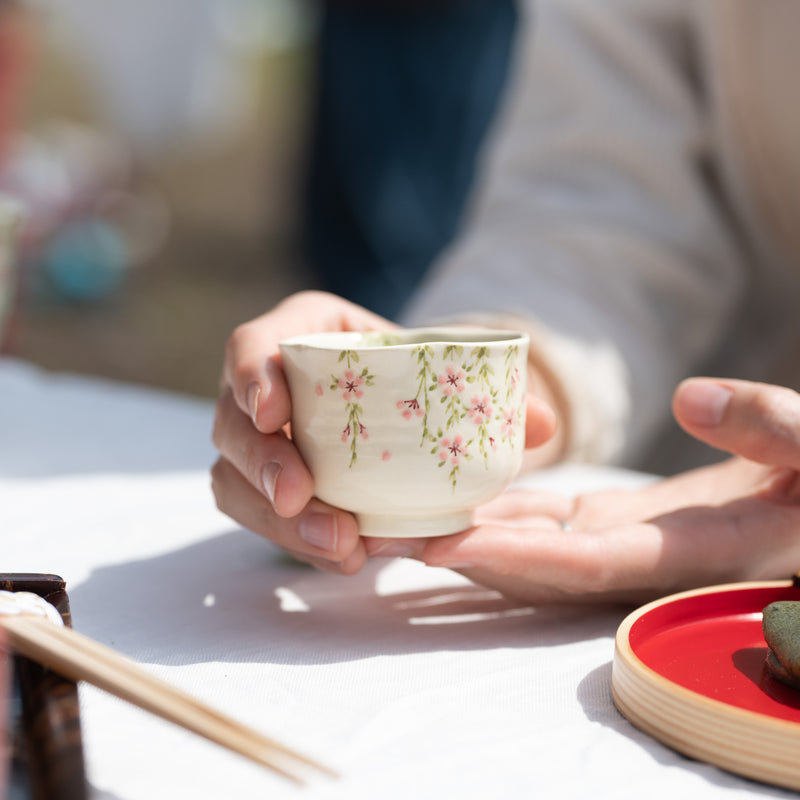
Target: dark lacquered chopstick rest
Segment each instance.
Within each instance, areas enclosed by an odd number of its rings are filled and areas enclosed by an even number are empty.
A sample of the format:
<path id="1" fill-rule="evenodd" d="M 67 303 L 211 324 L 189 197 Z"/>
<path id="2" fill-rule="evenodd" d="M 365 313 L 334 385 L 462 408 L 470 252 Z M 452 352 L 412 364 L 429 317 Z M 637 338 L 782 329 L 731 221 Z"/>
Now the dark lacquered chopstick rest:
<path id="1" fill-rule="evenodd" d="M 14 667 L 21 694 L 22 715 L 18 739 L 20 751 L 17 756 L 25 763 L 32 800 L 84 800 L 88 797 L 78 695 L 76 683 L 24 656 L 14 656 Z M 0 590 L 33 593 L 43 598 L 56 608 L 65 624 L 71 627 L 71 616 L 68 596 L 64 580 L 59 575 L 28 573 L 0 573 Z"/>

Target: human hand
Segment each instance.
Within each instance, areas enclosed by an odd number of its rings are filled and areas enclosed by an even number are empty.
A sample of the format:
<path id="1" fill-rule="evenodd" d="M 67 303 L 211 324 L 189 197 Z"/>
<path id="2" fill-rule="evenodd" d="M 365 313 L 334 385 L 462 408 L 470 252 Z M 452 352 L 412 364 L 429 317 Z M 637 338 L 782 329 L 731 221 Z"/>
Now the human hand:
<path id="1" fill-rule="evenodd" d="M 219 508 L 239 523 L 274 542 L 299 559 L 326 570 L 346 574 L 357 573 L 366 563 L 366 550 L 353 515 L 315 499 L 313 479 L 289 435 L 291 403 L 277 342 L 295 334 L 329 331 L 387 330 L 396 327 L 390 322 L 336 296 L 319 292 L 304 292 L 289 297 L 271 311 L 237 328 L 228 341 L 214 423 L 213 440 L 221 455 L 212 469 L 212 488 Z M 526 423 L 526 445 L 533 448 L 552 437 L 556 419 L 547 404 L 529 396 Z"/>
<path id="2" fill-rule="evenodd" d="M 477 526 L 468 532 L 438 539 L 386 543 L 376 540 L 366 542 L 369 555 L 404 553 L 434 566 L 452 567 L 477 582 L 530 602 L 640 602 L 678 590 L 722 582 L 786 577 L 800 567 L 800 395 L 786 388 L 731 380 L 691 379 L 677 389 L 673 406 L 677 421 L 695 437 L 738 456 L 722 463 L 662 480 L 638 490 L 587 493 L 571 500 L 540 492 L 510 492 L 483 509 Z M 564 531 L 558 520 L 568 519 L 572 530 Z"/>
<path id="3" fill-rule="evenodd" d="M 218 507 L 237 522 L 281 546 L 297 558 L 323 568 L 349 574 L 359 571 L 367 559 L 353 515 L 313 498 L 313 479 L 286 431 L 292 413 L 290 397 L 277 344 L 284 338 L 302 333 L 392 329 L 394 324 L 338 297 L 323 292 L 304 292 L 292 295 L 269 312 L 236 328 L 227 342 L 212 438 L 221 455 L 212 469 L 212 487 Z"/>

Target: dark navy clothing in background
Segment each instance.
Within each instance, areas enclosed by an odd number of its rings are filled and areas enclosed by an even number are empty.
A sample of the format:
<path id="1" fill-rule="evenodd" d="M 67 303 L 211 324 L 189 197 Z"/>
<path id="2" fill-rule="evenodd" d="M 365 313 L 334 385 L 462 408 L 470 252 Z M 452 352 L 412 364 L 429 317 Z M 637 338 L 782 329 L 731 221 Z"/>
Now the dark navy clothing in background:
<path id="1" fill-rule="evenodd" d="M 325 5 L 319 42 L 315 109 L 305 209 L 307 255 L 325 288 L 393 319 L 432 262 L 458 231 L 476 167 L 476 160 L 494 117 L 508 73 L 517 18 L 514 0 L 442 0 L 420 3 L 331 2 Z"/>

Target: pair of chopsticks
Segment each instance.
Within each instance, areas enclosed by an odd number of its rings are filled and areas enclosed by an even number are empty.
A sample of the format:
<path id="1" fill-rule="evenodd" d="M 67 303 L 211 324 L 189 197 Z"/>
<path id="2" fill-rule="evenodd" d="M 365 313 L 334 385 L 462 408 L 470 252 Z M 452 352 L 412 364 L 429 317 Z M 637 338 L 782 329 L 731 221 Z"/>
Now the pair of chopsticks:
<path id="1" fill-rule="evenodd" d="M 57 626 L 45 617 L 25 614 L 10 616 L 0 615 L 0 625 L 5 630 L 7 642 L 11 649 L 74 681 L 85 681 L 120 698 L 273 770 L 298 784 L 304 783 L 304 768 L 310 768 L 337 778 L 333 770 L 275 741 L 210 707 L 188 694 L 153 676 L 133 662 L 101 644 L 69 628 Z"/>

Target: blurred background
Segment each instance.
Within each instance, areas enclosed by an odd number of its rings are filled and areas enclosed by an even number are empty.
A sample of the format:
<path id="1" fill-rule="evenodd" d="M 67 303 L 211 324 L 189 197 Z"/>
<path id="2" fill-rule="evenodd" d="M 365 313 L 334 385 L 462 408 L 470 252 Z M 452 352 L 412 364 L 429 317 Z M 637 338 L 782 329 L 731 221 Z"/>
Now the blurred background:
<path id="1" fill-rule="evenodd" d="M 13 280 L 0 250 L 0 342 L 3 352 L 48 368 L 100 375 L 213 397 L 225 342 L 234 326 L 263 312 L 290 293 L 305 288 L 327 288 L 394 319 L 430 265 L 460 231 L 485 141 L 506 85 L 518 18 L 515 0 L 61 0 L 0 0 L 0 196 L 14 198 L 25 207 Z M 0 202 L 0 225 L 8 215 Z"/>
<path id="2" fill-rule="evenodd" d="M 311 4 L 296 0 L 45 0 L 36 2 L 0 1 L 0 193 L 23 200 L 25 207 L 15 285 L 0 302 L 14 307 L 0 338 L 4 352 L 48 368 L 106 376 L 208 396 L 215 395 L 224 342 L 235 325 L 266 310 L 287 293 L 317 284 L 301 257 L 299 244 L 300 186 L 306 145 L 317 13 Z"/>

